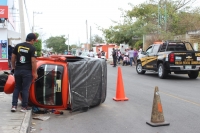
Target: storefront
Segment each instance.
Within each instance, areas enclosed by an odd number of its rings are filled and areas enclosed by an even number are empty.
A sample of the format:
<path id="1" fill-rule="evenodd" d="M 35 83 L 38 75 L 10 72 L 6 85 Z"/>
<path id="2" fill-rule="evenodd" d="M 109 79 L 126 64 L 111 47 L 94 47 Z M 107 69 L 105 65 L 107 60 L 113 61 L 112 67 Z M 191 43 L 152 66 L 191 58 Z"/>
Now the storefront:
<path id="1" fill-rule="evenodd" d="M 13 43 L 14 40 L 20 40 L 20 33 L 16 32 L 15 29 L 15 23 L 13 21 L 12 14 L 9 13 L 9 6 L 7 5 L 1 5 L 4 4 L 8 4 L 14 0 L 6 1 L 8 0 L 4 0 L 0 2 L 0 70 L 7 70 L 9 69 L 8 64 L 8 45 L 14 46 Z M 3 2 L 5 3 L 2 3 Z"/>

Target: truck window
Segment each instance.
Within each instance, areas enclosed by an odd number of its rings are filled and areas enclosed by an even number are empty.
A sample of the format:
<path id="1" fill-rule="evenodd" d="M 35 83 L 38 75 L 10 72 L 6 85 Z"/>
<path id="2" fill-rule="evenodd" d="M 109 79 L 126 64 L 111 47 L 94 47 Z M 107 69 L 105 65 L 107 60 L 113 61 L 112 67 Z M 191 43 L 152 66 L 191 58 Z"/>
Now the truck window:
<path id="1" fill-rule="evenodd" d="M 194 51 L 193 46 L 189 43 L 185 43 L 186 49 L 189 51 Z"/>
<path id="2" fill-rule="evenodd" d="M 162 52 L 166 51 L 166 47 L 167 45 L 168 44 L 164 43 L 161 45 L 160 52 Z"/>
<path id="3" fill-rule="evenodd" d="M 152 48 L 152 46 L 148 46 L 150 47 L 146 50 L 146 54 L 152 53 L 153 46 Z"/>
<path id="4" fill-rule="evenodd" d="M 187 51 L 186 47 L 184 43 L 169 43 L 167 49 L 167 51 Z"/>
<path id="5" fill-rule="evenodd" d="M 158 50 L 160 46 L 161 45 L 154 45 L 153 50 L 153 52 L 151 52 L 157 54 Z"/>
<path id="6" fill-rule="evenodd" d="M 64 70 L 63 66 L 47 64 L 43 64 L 45 65 L 40 66 L 37 71 L 39 80 L 35 82 L 35 95 L 36 99 L 40 104 L 47 105 L 62 105 L 62 80 L 63 70 Z"/>

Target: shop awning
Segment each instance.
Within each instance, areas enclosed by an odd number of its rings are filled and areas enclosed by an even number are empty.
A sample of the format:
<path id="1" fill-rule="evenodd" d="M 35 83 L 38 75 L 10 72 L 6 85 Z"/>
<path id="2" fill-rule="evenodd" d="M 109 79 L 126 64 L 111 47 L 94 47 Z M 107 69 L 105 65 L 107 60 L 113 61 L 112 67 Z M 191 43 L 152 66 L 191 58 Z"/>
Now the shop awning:
<path id="1" fill-rule="evenodd" d="M 13 40 L 20 40 L 21 38 L 21 34 L 17 32 L 9 30 L 8 30 L 7 34 L 8 32 L 8 39 Z"/>

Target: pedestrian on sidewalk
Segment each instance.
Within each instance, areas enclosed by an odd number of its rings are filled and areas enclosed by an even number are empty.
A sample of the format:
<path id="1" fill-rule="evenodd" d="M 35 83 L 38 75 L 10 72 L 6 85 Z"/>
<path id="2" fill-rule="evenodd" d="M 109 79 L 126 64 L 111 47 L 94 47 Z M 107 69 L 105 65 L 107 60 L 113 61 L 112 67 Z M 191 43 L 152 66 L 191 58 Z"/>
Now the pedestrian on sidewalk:
<path id="1" fill-rule="evenodd" d="M 17 108 L 18 98 L 20 91 L 22 91 L 22 107 L 20 111 L 22 112 L 26 112 L 27 109 L 28 111 L 28 103 L 29 91 L 32 81 L 33 80 L 37 79 L 38 75 L 37 76 L 36 59 L 36 50 L 34 46 L 33 45 L 37 40 L 37 38 L 35 34 L 33 33 L 29 33 L 26 38 L 26 42 L 21 43 L 16 45 L 13 51 L 11 60 L 12 64 L 12 71 L 14 72 L 15 82 L 15 86 L 12 98 L 12 105 L 11 112 L 15 112 Z"/>

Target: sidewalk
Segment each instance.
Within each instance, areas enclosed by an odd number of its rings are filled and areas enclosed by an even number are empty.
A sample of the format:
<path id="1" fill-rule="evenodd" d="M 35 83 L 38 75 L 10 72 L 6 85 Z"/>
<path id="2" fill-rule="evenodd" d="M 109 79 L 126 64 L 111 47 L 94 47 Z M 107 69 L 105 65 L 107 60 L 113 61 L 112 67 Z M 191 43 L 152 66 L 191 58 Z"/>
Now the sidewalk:
<path id="1" fill-rule="evenodd" d="M 30 131 L 30 127 L 32 114 L 31 110 L 25 113 L 20 112 L 21 107 L 18 106 L 17 111 L 15 112 L 11 112 L 10 110 L 11 108 L 12 94 L 5 94 L 4 92 L 0 92 L 0 111 L 1 109 L 0 118 L 1 118 L 0 123 L 0 132 L 3 133 L 29 133 Z"/>
<path id="2" fill-rule="evenodd" d="M 16 112 L 11 112 L 12 100 L 12 94 L 5 94 L 4 92 L 0 92 L 0 111 L 1 109 L 0 118 L 0 133 L 28 133 L 30 132 L 30 128 L 32 116 L 32 112 L 30 109 L 28 112 L 24 113 L 20 112 L 21 107 L 19 106 L 20 102 L 19 100 L 18 105 L 18 107 Z M 2 74 L 2 71 L 0 71 L 0 74 Z"/>

